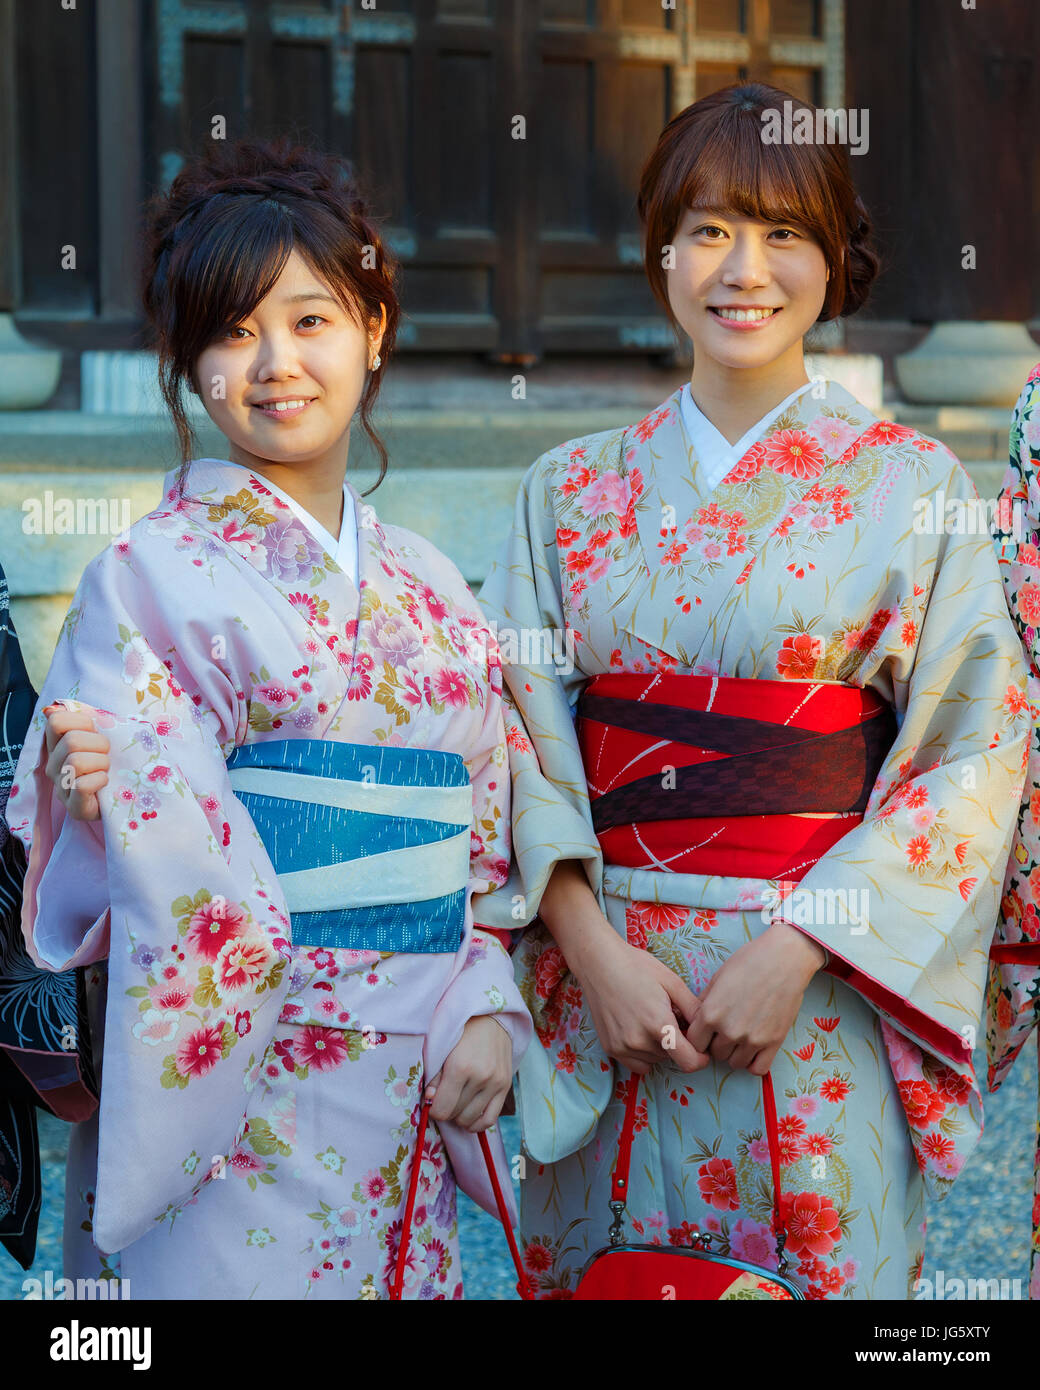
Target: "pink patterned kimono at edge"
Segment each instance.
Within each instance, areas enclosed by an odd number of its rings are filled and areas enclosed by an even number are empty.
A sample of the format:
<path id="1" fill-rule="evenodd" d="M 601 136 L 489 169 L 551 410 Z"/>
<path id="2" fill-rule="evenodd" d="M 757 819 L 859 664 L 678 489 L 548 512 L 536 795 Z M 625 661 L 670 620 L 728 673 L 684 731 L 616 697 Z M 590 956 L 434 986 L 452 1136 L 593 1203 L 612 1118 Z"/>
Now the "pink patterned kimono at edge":
<path id="1" fill-rule="evenodd" d="M 358 525 L 357 586 L 277 490 L 230 461 L 195 460 L 181 501 L 168 475 L 165 504 L 130 528 L 87 567 L 65 622 L 16 773 L 7 818 L 28 849 L 23 926 L 33 958 L 51 969 L 86 963 L 94 1048 L 103 1061 L 100 1110 L 73 1131 L 67 1178 L 65 1276 L 121 1275 L 135 1298 L 384 1298 L 396 1261 L 423 1077 L 433 1077 L 471 1017 L 492 1014 L 510 1035 L 516 1061 L 532 1034 L 507 955 L 494 934 L 474 928 L 470 899 L 505 879 L 509 856 L 509 786 L 497 646 L 456 567 L 419 535 L 386 526 L 349 490 Z M 468 777 L 461 840 L 459 939 L 448 948 L 393 952 L 293 945 L 286 892 L 225 763 L 237 748 L 300 739 L 371 746 L 377 784 L 382 750 L 431 750 L 463 759 Z M 462 1297 L 456 1214 L 456 1181 L 492 1213 L 496 1209 L 476 1134 L 432 1121 L 425 1140 L 404 1297 L 436 1300 Z M 92 706 L 112 749 L 99 823 L 68 818 L 45 773 L 43 706 L 68 698 Z M 512 1192 L 498 1131 L 491 1136 L 504 1191 Z M 419 878 L 414 901 L 431 897 Z"/>

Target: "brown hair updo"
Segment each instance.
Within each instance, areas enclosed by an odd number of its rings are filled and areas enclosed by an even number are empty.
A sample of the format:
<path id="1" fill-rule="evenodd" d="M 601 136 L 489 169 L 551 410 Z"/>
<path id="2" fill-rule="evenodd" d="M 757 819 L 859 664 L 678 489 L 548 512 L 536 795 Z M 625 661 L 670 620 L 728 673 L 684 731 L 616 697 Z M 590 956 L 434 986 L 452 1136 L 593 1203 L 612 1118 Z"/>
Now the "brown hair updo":
<path id="1" fill-rule="evenodd" d="M 145 209 L 142 298 L 158 354 L 160 388 L 175 425 L 182 457 L 178 486 L 182 495 L 196 442 L 182 399 L 182 383 L 200 395 L 194 372 L 199 355 L 222 334 L 237 326 L 268 294 L 295 248 L 338 296 L 350 317 L 366 330 L 386 309 L 386 325 L 380 349 L 381 366 L 368 374 L 360 401 L 360 420 L 381 461 L 376 487 L 386 473 L 388 454 L 369 417 L 394 346 L 400 316 L 397 263 L 383 245 L 347 158 L 293 143 L 287 136 L 273 141 L 246 139 L 228 145 L 217 141 L 185 163 L 165 193 L 154 196 Z"/>
<path id="2" fill-rule="evenodd" d="M 682 333 L 668 302 L 667 273 L 661 263 L 661 249 L 670 244 L 686 208 L 695 205 L 734 212 L 758 220 L 791 223 L 811 233 L 822 248 L 830 274 L 819 322 L 853 314 L 865 301 L 879 269 L 869 216 L 853 185 L 846 146 L 839 143 L 765 143 L 763 111 L 783 112 L 786 101 L 793 111 L 816 112 L 816 108 L 786 92 L 757 81 L 725 87 L 684 108 L 665 126 L 640 176 L 637 210 L 644 227 L 644 263 L 651 289 L 677 333 Z"/>

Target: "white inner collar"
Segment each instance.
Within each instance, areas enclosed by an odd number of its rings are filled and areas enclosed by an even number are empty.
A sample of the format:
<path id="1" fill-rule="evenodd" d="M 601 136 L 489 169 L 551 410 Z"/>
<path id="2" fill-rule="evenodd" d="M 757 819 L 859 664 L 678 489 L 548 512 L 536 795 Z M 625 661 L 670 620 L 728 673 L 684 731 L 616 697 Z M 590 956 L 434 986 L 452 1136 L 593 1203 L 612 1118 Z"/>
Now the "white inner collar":
<path id="1" fill-rule="evenodd" d="M 694 402 L 689 382 L 682 389 L 680 404 L 684 423 L 694 449 L 699 476 L 708 491 L 714 490 L 752 445 L 764 432 L 769 423 L 813 384 L 808 382 L 799 387 L 748 429 L 735 444 L 731 444 Z"/>

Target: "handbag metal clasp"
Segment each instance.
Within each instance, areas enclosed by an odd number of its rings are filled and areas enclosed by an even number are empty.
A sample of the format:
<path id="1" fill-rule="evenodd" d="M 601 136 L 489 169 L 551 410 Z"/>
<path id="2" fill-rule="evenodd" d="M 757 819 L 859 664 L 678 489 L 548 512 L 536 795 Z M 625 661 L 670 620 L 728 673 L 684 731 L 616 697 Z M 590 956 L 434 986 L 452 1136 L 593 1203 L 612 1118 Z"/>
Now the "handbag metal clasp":
<path id="1" fill-rule="evenodd" d="M 609 1229 L 609 1243 L 612 1247 L 619 1246 L 623 1243 L 623 1217 L 626 1203 L 622 1200 L 611 1200 L 608 1204 L 613 1215 L 613 1219 Z"/>

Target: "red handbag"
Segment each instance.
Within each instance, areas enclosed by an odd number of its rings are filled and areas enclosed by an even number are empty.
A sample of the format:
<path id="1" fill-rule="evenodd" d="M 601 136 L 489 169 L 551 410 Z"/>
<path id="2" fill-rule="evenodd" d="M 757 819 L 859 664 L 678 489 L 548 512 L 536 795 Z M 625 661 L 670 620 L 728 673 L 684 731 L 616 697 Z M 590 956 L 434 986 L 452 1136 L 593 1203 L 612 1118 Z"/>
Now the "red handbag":
<path id="1" fill-rule="evenodd" d="M 395 1273 L 389 1296 L 391 1301 L 401 1301 L 404 1275 L 411 1238 L 411 1230 L 421 1164 L 421 1159 L 431 1102 L 425 1101 L 422 1106 L 417 1131 L 417 1140 L 408 1187 L 406 1206 Z M 501 1220 L 518 1278 L 516 1287 L 521 1300 L 533 1300 L 529 1277 L 524 1271 L 486 1134 L 482 1131 L 478 1137 Z"/>
<path id="2" fill-rule="evenodd" d="M 788 1265 L 783 1253 L 787 1238 L 781 1212 L 780 1164 L 775 1099 L 769 1073 L 762 1077 L 764 1119 L 772 1170 L 774 1193 L 772 1231 L 776 1241 L 778 1268 L 776 1273 L 711 1250 L 712 1234 L 698 1232 L 691 1247 L 624 1243 L 622 1221 L 626 1205 L 639 1077 L 632 1074 L 627 1084 L 626 1107 L 612 1183 L 610 1206 L 613 1218 L 609 1231 L 609 1245 L 593 1254 L 585 1266 L 573 1297 L 580 1300 L 704 1300 L 741 1299 L 804 1300 L 803 1292 L 786 1276 Z"/>

